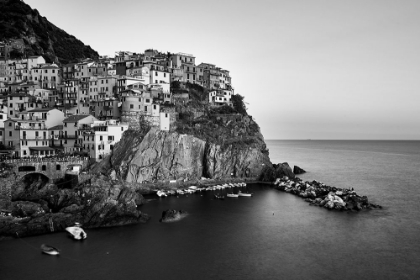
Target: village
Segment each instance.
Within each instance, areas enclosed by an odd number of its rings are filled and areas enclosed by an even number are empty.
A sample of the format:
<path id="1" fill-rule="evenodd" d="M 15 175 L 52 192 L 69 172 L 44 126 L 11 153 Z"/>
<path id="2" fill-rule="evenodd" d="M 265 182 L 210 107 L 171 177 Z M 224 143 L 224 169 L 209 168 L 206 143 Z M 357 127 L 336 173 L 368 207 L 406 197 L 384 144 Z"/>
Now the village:
<path id="1" fill-rule="evenodd" d="M 104 56 L 97 59 L 87 59 L 69 64 L 47 63 L 43 56 L 30 56 L 26 58 L 10 58 L 14 46 L 0 41 L 0 156 L 10 158 L 35 158 L 53 157 L 59 155 L 83 155 L 95 160 L 99 161 L 112 152 L 115 144 L 119 142 L 124 132 L 130 129 L 140 129 L 143 123 L 169 132 L 179 115 L 173 104 L 184 104 L 188 109 L 189 93 L 178 89 L 188 84 L 200 86 L 208 92 L 208 98 L 201 101 L 211 106 L 232 105 L 233 88 L 229 71 L 208 63 L 196 64 L 196 59 L 192 54 L 178 53 L 163 53 L 153 49 L 148 49 L 141 53 L 122 51 L 116 53 L 114 58 Z"/>

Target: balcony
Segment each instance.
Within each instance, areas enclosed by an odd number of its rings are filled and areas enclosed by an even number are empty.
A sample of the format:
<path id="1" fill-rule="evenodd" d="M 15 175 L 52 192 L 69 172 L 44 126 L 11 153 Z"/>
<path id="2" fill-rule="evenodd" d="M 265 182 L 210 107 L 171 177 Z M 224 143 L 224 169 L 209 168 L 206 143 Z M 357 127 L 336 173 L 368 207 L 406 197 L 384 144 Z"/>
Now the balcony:
<path id="1" fill-rule="evenodd" d="M 79 138 L 75 135 L 60 135 L 59 134 L 58 139 L 70 140 Z"/>
<path id="2" fill-rule="evenodd" d="M 45 124 L 41 124 L 41 126 L 32 126 L 26 125 L 16 126 L 15 129 L 18 130 L 47 130 L 47 126 L 46 128 Z"/>

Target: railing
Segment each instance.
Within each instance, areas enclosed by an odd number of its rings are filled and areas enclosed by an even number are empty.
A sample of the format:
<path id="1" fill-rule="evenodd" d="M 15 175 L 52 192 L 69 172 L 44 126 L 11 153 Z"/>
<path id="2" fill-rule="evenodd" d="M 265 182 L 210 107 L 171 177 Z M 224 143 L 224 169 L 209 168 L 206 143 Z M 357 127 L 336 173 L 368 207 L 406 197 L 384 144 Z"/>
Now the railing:
<path id="1" fill-rule="evenodd" d="M 79 138 L 75 135 L 59 135 L 59 138 L 57 139 L 76 139 Z"/>

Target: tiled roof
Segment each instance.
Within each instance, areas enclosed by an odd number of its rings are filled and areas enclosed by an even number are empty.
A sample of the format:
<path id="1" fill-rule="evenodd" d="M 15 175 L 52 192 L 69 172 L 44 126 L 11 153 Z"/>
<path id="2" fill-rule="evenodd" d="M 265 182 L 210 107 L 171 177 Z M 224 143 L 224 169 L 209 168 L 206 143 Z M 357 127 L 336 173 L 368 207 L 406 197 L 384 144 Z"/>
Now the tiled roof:
<path id="1" fill-rule="evenodd" d="M 58 125 L 56 126 L 54 126 L 47 129 L 49 130 L 62 130 L 63 129 L 63 125 Z"/>
<path id="2" fill-rule="evenodd" d="M 73 115 L 69 117 L 65 119 L 64 119 L 63 123 L 71 123 L 76 122 L 87 117 L 92 116 L 90 115 Z"/>
<path id="3" fill-rule="evenodd" d="M 47 112 L 56 108 L 37 108 L 35 109 L 30 110 L 27 112 Z"/>

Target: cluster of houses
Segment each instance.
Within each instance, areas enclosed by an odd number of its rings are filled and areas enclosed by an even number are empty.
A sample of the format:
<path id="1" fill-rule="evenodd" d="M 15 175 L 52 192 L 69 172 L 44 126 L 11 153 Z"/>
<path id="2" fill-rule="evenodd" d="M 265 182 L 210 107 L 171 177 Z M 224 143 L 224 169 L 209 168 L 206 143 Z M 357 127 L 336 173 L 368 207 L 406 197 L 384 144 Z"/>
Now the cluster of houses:
<path id="1" fill-rule="evenodd" d="M 149 125 L 156 126 L 163 130 L 169 130 L 178 117 L 174 104 L 180 98 L 188 99 L 188 93 L 171 91 L 171 82 L 190 83 L 197 84 L 208 90 L 208 103 L 213 106 L 231 105 L 231 97 L 234 93 L 229 72 L 212 64 L 204 63 L 196 65 L 194 55 L 179 53 L 162 53 L 150 48 L 143 53 L 117 52 L 114 58 L 104 57 L 95 60 L 87 59 L 77 63 L 61 65 L 46 62 L 42 56 L 32 56 L 22 59 L 10 59 L 4 46 L 0 42 L 0 150 L 4 150 L 16 157 L 38 157 L 53 156 L 59 153 L 84 153 L 99 161 L 112 151 L 115 144 L 121 139 L 123 132 L 130 128 L 140 125 L 139 119 L 147 121 Z"/>

